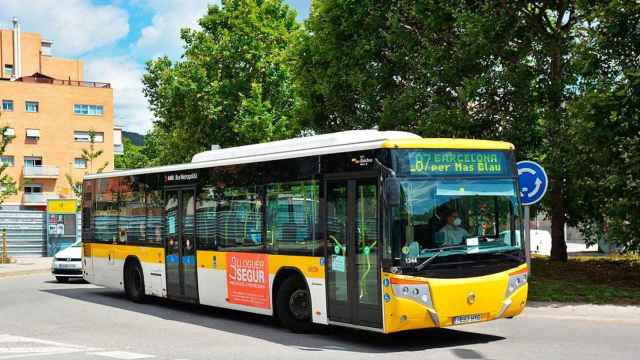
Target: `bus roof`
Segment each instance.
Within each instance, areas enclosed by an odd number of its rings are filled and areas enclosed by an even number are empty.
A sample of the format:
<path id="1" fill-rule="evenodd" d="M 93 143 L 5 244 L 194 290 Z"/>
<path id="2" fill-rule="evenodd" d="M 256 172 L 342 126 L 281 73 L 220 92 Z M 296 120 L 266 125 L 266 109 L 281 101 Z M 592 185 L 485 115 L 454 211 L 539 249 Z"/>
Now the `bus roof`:
<path id="1" fill-rule="evenodd" d="M 367 130 L 352 130 L 341 132 L 276 141 L 201 152 L 193 156 L 191 163 L 179 164 L 128 170 L 123 170 L 86 175 L 84 179 L 92 179 L 165 172 L 171 172 L 219 166 L 285 159 L 383 148 L 422 148 L 455 149 L 481 149 L 512 150 L 515 146 L 506 142 L 470 139 L 424 138 L 410 132 Z"/>

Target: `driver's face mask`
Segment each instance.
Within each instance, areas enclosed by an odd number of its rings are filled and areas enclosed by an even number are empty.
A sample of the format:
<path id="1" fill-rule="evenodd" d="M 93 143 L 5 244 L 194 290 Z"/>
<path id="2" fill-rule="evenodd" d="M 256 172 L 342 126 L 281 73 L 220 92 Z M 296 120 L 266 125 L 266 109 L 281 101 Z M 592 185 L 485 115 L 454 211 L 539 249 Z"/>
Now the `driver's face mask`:
<path id="1" fill-rule="evenodd" d="M 462 220 L 458 217 L 456 217 L 453 221 L 453 225 L 458 226 L 460 226 L 462 224 Z"/>

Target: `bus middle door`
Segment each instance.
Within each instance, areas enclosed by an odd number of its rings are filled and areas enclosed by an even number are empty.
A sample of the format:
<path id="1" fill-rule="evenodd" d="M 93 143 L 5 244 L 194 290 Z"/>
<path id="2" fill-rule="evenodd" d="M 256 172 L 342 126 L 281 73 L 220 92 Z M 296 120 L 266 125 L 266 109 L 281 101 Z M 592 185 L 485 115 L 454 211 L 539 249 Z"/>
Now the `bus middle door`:
<path id="1" fill-rule="evenodd" d="M 167 297 L 178 300 L 197 303 L 198 297 L 196 260 L 195 227 L 194 219 L 195 209 L 195 191 L 192 187 L 182 189 L 171 189 L 165 191 L 165 243 L 166 285 Z"/>

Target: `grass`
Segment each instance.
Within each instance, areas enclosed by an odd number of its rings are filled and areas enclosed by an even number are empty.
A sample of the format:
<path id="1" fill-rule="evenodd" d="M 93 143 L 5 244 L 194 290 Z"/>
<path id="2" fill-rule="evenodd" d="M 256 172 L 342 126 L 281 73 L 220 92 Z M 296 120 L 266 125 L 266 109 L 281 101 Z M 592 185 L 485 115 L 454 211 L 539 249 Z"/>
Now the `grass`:
<path id="1" fill-rule="evenodd" d="M 629 305 L 640 305 L 640 256 L 586 256 L 570 257 L 567 263 L 550 261 L 548 257 L 532 257 L 532 275 L 529 281 L 529 300 L 534 301 Z"/>

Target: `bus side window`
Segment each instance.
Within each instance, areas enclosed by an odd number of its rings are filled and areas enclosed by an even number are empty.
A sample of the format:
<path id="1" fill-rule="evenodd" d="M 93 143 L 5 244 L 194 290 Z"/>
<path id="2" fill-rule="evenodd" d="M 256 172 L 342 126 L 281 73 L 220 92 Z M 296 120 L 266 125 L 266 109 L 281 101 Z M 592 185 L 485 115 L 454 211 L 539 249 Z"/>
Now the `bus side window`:
<path id="1" fill-rule="evenodd" d="M 95 233 L 94 240 L 98 242 L 109 243 L 116 243 L 118 238 L 118 223 L 119 209 L 120 205 L 118 201 L 119 177 L 100 179 L 96 180 L 96 207 L 94 220 L 95 228 Z"/>
<path id="2" fill-rule="evenodd" d="M 257 186 L 249 186 L 247 187 L 241 187 L 225 188 L 222 192 L 221 199 L 217 203 L 215 215 L 217 232 L 217 247 L 229 250 L 239 249 L 256 250 L 262 250 L 264 243 L 262 236 L 263 215 L 262 210 L 263 202 L 261 194 L 261 187 Z"/>
<path id="3" fill-rule="evenodd" d="M 145 191 L 146 205 L 146 243 L 151 244 L 162 244 L 163 208 L 162 192 L 158 190 Z"/>
<path id="4" fill-rule="evenodd" d="M 211 186 L 205 186 L 197 196 L 196 207 L 196 227 L 197 245 L 199 250 L 216 250 L 216 234 L 218 230 L 217 222 L 218 206 L 219 201 L 216 198 L 217 194 L 215 188 Z"/>
<path id="5" fill-rule="evenodd" d="M 278 253 L 289 253 L 305 255 L 316 255 L 320 246 L 320 241 L 316 232 L 319 221 L 319 185 L 317 181 L 300 181 L 288 183 L 275 183 L 267 186 L 267 209 L 266 213 L 267 243 L 271 250 Z"/>

